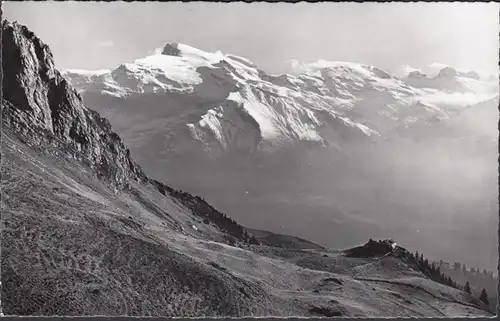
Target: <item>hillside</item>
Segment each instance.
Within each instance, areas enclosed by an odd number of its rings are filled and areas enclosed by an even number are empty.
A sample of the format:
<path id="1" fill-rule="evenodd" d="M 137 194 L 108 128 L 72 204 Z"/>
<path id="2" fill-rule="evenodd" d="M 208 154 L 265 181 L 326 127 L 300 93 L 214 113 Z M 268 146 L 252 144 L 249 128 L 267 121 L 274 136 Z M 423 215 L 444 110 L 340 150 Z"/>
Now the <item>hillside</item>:
<path id="1" fill-rule="evenodd" d="M 225 316 L 490 316 L 485 307 L 463 292 L 434 282 L 415 271 L 403 259 L 389 255 L 379 260 L 377 271 L 367 270 L 367 264 L 375 263 L 374 258 L 351 258 L 341 251 L 292 249 L 253 244 L 241 226 L 198 197 L 171 188 L 147 177 L 105 118 L 84 106 L 80 97 L 56 69 L 50 49 L 25 26 L 2 21 L 2 51 L 3 83 L 1 155 L 2 211 L 2 312 L 6 315 L 39 315 Z M 354 277 L 353 271 L 364 270 L 363 278 Z"/>
<path id="2" fill-rule="evenodd" d="M 289 249 L 298 249 L 321 250 L 325 250 L 325 248 L 319 245 L 304 239 L 293 236 L 280 234 L 276 234 L 271 232 L 259 230 L 251 229 L 246 229 L 257 239 L 260 244 L 269 246 L 273 247 L 277 247 Z"/>
<path id="3" fill-rule="evenodd" d="M 489 302 L 489 306 L 492 311 L 496 310 L 498 299 L 497 300 L 498 277 L 497 273 L 483 269 L 469 268 L 459 263 L 450 264 L 449 262 L 439 261 L 435 264 L 440 267 L 442 272 L 448 275 L 454 280 L 460 284 L 463 288 L 468 281 L 470 283 L 471 293 L 476 297 L 480 297 L 482 289 L 485 289 L 487 293 Z"/>

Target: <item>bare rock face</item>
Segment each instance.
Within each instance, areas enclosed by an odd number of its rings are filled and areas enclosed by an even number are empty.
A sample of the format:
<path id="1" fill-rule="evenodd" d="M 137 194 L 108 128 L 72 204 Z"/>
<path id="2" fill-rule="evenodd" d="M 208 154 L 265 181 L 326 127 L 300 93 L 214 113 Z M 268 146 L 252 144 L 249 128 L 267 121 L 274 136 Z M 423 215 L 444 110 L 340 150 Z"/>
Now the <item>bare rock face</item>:
<path id="1" fill-rule="evenodd" d="M 129 179 L 140 181 L 146 178 L 142 170 L 130 157 L 129 152 L 119 137 L 111 129 L 110 123 L 96 112 L 85 107 L 80 96 L 61 75 L 55 68 L 52 54 L 49 48 L 27 28 L 18 24 L 4 21 L 2 25 L 3 85 L 3 96 L 2 113 L 6 129 L 11 130 L 27 144 L 49 153 L 57 149 L 66 151 L 66 155 L 80 160 L 96 171 L 97 175 L 108 180 L 116 187 L 125 187 Z"/>
<path id="2" fill-rule="evenodd" d="M 408 78 L 418 79 L 427 78 L 427 76 L 421 72 L 419 71 L 413 71 L 408 74 Z"/>
<path id="3" fill-rule="evenodd" d="M 178 44 L 176 43 L 167 43 L 164 48 L 162 52 L 163 55 L 176 56 L 180 56 L 181 54 L 180 50 L 178 48 Z"/>

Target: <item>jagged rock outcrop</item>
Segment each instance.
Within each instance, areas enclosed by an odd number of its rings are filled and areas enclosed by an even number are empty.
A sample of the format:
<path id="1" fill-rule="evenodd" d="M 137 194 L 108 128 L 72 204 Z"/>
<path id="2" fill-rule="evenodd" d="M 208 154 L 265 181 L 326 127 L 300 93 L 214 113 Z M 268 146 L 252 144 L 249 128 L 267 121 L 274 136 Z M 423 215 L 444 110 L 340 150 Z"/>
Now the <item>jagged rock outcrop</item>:
<path id="1" fill-rule="evenodd" d="M 82 161 L 94 170 L 98 176 L 107 179 L 116 187 L 125 187 L 129 180 L 143 181 L 146 177 L 142 170 L 130 157 L 130 153 L 118 135 L 114 133 L 108 120 L 100 117 L 98 113 L 85 107 L 80 96 L 54 67 L 54 60 L 50 49 L 32 32 L 22 25 L 2 21 L 2 38 L 3 93 L 2 114 L 5 127 L 16 133 L 26 144 L 48 153 L 63 149 L 69 155 Z"/>
<path id="2" fill-rule="evenodd" d="M 163 55 L 178 56 L 180 55 L 180 51 L 178 48 L 178 44 L 176 43 L 170 43 L 166 44 L 162 52 Z"/>
<path id="3" fill-rule="evenodd" d="M 346 250 L 344 255 L 351 257 L 373 257 L 382 256 L 392 252 L 394 249 L 390 241 L 375 241 L 370 239 L 366 244 Z"/>

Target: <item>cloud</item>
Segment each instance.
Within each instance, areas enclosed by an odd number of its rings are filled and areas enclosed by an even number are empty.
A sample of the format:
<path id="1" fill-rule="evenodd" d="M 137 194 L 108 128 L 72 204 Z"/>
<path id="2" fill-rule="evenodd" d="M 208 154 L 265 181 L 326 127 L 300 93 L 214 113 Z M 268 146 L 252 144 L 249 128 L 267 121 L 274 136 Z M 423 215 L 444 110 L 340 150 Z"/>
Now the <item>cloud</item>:
<path id="1" fill-rule="evenodd" d="M 106 41 L 101 41 L 97 44 L 101 47 L 112 47 L 114 46 L 114 42 L 111 40 L 104 40 Z"/>
<path id="2" fill-rule="evenodd" d="M 154 55 L 158 55 L 162 53 L 163 52 L 163 48 L 161 47 L 157 47 L 159 48 L 155 48 L 153 52 Z"/>
<path id="3" fill-rule="evenodd" d="M 464 107 L 473 105 L 487 100 L 492 99 L 498 95 L 496 94 L 487 94 L 465 93 L 459 93 L 457 92 L 453 93 L 438 92 L 427 95 L 414 97 L 415 101 L 420 100 L 426 103 L 434 105 L 445 106 L 449 106 Z"/>

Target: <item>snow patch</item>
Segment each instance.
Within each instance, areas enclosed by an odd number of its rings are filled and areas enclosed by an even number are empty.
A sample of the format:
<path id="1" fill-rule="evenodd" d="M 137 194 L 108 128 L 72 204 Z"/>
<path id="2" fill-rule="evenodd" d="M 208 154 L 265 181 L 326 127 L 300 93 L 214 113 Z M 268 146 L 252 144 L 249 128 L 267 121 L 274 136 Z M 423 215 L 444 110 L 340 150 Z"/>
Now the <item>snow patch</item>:
<path id="1" fill-rule="evenodd" d="M 368 70 L 367 66 L 358 63 L 335 61 L 328 61 L 320 59 L 316 62 L 312 63 L 299 63 L 295 60 L 292 64 L 292 68 L 297 72 L 310 74 L 314 74 L 318 75 L 318 71 L 325 69 L 332 69 L 336 76 L 346 76 L 350 78 L 354 75 L 361 76 L 361 78 L 370 78 L 374 76 L 372 71 Z"/>
<path id="2" fill-rule="evenodd" d="M 62 75 L 71 74 L 76 74 L 84 76 L 92 77 L 93 76 L 100 76 L 111 72 L 111 70 L 109 69 L 88 70 L 84 69 L 66 69 L 61 71 Z"/>
<path id="3" fill-rule="evenodd" d="M 223 134 L 223 127 L 219 119 L 224 116 L 213 109 L 210 109 L 206 114 L 202 116 L 202 118 L 199 123 L 201 127 L 205 128 L 209 128 L 211 132 L 215 135 L 217 141 L 219 141 L 225 150 L 228 146 L 225 137 Z"/>
<path id="4" fill-rule="evenodd" d="M 237 92 L 231 92 L 227 99 L 233 101 L 242 105 L 245 110 L 248 114 L 254 118 L 254 119 L 259 125 L 262 136 L 266 139 L 274 139 L 280 137 L 281 133 L 277 129 L 273 120 L 274 116 L 267 106 L 258 100 L 251 90 L 244 90 L 243 93 Z"/>

